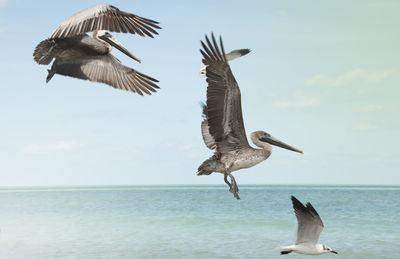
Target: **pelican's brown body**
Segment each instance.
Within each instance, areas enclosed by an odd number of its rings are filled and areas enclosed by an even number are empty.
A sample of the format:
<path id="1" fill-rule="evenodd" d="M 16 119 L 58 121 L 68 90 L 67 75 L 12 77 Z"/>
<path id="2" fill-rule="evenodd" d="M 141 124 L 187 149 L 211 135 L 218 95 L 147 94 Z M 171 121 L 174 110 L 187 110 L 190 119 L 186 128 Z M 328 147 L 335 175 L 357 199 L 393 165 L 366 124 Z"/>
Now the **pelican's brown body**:
<path id="1" fill-rule="evenodd" d="M 253 142 L 256 146 L 260 147 L 262 149 L 258 149 L 250 147 L 245 149 L 241 149 L 220 154 L 216 153 L 209 159 L 205 160 L 202 164 L 198 169 L 198 175 L 208 175 L 214 172 L 225 174 L 226 171 L 233 172 L 238 170 L 252 167 L 265 160 L 270 156 L 272 150 L 271 146 L 267 143 L 258 140 L 257 136 L 261 136 L 265 133 L 261 131 L 251 133 L 251 138 Z"/>
<path id="2" fill-rule="evenodd" d="M 112 49 L 110 45 L 91 37 L 86 34 L 66 38 L 58 39 L 47 39 L 38 44 L 34 52 L 34 60 L 38 63 L 44 65 L 48 65 L 54 57 L 56 61 L 53 63 L 46 80 L 48 83 L 55 73 L 56 73 L 68 76 L 72 73 L 63 69 L 63 65 L 67 65 L 77 59 L 107 55 Z M 74 76 L 83 79 L 87 79 L 79 73 L 79 71 L 74 71 Z M 96 30 L 93 34 L 94 38 L 97 34 Z"/>
<path id="3" fill-rule="evenodd" d="M 35 49 L 34 54 L 34 60 L 38 63 L 44 65 L 48 65 L 53 58 L 66 59 L 70 58 L 71 59 L 78 58 L 84 56 L 89 56 L 104 55 L 108 54 L 112 50 L 111 46 L 91 37 L 86 34 L 82 34 L 67 38 L 55 39 L 49 39 L 43 40 Z M 94 31 L 94 37 L 98 33 Z"/>

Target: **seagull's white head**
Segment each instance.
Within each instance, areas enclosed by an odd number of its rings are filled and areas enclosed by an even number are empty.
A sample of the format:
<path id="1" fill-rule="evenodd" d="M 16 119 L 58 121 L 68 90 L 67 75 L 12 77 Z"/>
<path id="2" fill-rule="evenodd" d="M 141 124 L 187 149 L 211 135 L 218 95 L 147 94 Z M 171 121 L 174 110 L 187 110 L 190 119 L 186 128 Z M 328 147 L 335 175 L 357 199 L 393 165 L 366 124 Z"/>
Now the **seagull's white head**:
<path id="1" fill-rule="evenodd" d="M 323 253 L 333 253 L 337 254 L 339 253 L 333 250 L 329 247 L 324 245 L 322 245 Z"/>

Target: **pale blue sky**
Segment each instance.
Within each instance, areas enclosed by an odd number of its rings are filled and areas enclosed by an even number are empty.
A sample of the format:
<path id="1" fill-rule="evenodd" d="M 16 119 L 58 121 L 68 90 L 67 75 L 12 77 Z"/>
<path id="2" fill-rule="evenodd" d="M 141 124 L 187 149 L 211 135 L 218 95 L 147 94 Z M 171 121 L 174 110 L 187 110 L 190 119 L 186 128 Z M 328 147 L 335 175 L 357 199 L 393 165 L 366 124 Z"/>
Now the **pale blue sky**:
<path id="1" fill-rule="evenodd" d="M 161 90 L 152 96 L 142 97 L 104 85 L 56 75 L 49 84 L 45 83 L 48 67 L 37 65 L 32 58 L 33 48 L 42 40 L 48 37 L 62 20 L 80 10 L 98 3 L 94 1 L 42 1 L 0 0 L 0 63 L 1 75 L 0 114 L 2 122 L 0 130 L 0 185 L 173 184 L 223 184 L 222 175 L 196 177 L 197 166 L 212 154 L 203 144 L 200 131 L 201 113 L 199 102 L 205 100 L 206 82 L 199 77 L 200 55 L 200 40 L 211 31 L 223 36 L 225 49 L 249 48 L 253 51 L 247 56 L 232 62 L 231 67 L 242 91 L 243 114 L 247 132 L 262 130 L 304 151 L 304 155 L 276 148 L 269 159 L 253 168 L 235 172 L 238 184 L 400 184 L 400 134 L 399 105 L 400 39 L 398 28 L 400 24 L 400 1 L 253 1 L 245 4 L 241 1 L 109 1 L 114 5 L 123 10 L 159 21 L 163 28 L 155 39 L 114 33 L 115 37 L 144 62 L 137 64 L 116 50 L 112 51 L 123 63 L 160 80 Z"/>

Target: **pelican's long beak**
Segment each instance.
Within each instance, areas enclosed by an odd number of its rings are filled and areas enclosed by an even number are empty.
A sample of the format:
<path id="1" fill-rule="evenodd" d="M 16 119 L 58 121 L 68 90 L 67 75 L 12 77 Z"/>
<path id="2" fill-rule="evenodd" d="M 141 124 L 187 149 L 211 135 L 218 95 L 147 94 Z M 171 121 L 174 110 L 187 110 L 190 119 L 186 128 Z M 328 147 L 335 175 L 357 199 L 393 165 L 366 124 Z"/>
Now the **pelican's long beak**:
<path id="1" fill-rule="evenodd" d="M 274 145 L 283 148 L 293 151 L 301 153 L 303 153 L 304 152 L 291 146 L 271 136 L 265 136 L 265 135 L 261 137 L 260 140 L 268 143 L 272 145 Z"/>
<path id="2" fill-rule="evenodd" d="M 108 33 L 105 34 L 99 37 L 101 39 L 108 43 L 112 46 L 113 46 L 128 56 L 137 61 L 140 63 L 141 63 L 141 60 L 139 59 L 130 52 L 118 41 L 110 34 Z"/>
<path id="3" fill-rule="evenodd" d="M 333 250 L 332 250 L 329 252 L 336 254 L 337 254 L 339 253 Z"/>

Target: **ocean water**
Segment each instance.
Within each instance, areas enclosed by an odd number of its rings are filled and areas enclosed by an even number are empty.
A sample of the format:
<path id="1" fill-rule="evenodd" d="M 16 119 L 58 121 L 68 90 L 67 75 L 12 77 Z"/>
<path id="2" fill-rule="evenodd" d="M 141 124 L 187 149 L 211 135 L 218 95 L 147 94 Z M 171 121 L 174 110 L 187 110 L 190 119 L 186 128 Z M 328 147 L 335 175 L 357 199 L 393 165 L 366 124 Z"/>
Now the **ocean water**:
<path id="1" fill-rule="evenodd" d="M 294 241 L 294 230 L 296 221 L 289 196 L 294 195 L 302 202 L 310 201 L 318 211 L 326 227 L 320 237 L 320 242 L 329 246 L 338 251 L 340 255 L 330 254 L 321 256 L 328 258 L 400 258 L 400 186 L 287 186 L 239 185 L 241 201 L 234 199 L 225 186 L 126 186 L 17 188 L 0 188 L 0 258 L 169 258 L 308 258 L 308 256 L 293 254 L 282 256 L 274 248 L 280 245 L 291 245 Z"/>

